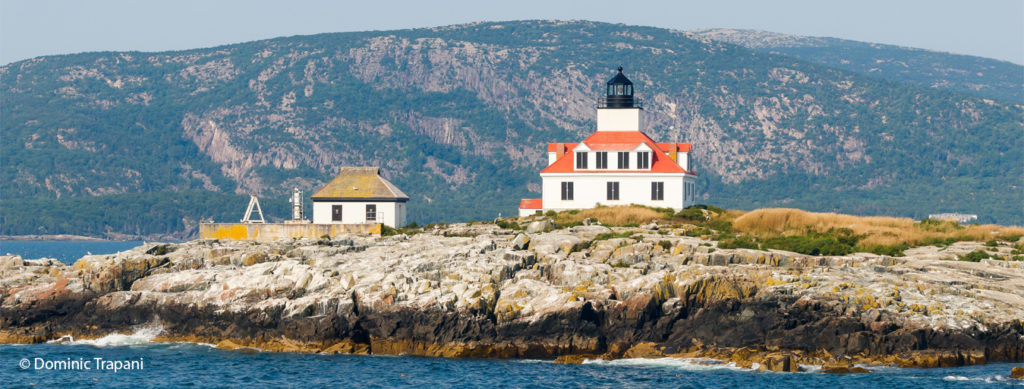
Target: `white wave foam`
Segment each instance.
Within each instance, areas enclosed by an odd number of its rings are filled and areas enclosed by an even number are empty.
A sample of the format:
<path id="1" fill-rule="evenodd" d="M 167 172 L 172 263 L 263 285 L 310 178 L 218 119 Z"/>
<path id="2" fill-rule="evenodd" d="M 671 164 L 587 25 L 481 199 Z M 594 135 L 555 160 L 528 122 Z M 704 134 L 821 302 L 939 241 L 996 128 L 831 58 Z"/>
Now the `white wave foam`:
<path id="1" fill-rule="evenodd" d="M 945 381 L 968 381 L 971 379 L 970 378 L 962 376 L 947 376 L 942 379 Z"/>
<path id="2" fill-rule="evenodd" d="M 820 372 L 820 371 L 822 367 L 821 365 L 809 365 L 801 364 L 799 365 L 801 373 L 802 372 L 815 373 Z"/>
<path id="3" fill-rule="evenodd" d="M 89 345 L 97 347 L 108 347 L 125 346 L 145 344 L 151 343 L 152 339 L 163 332 L 163 327 L 158 325 L 148 325 L 146 326 L 138 327 L 132 334 L 128 335 L 117 333 L 108 335 L 97 339 L 83 340 L 72 340 L 65 343 L 75 345 Z"/>
<path id="4" fill-rule="evenodd" d="M 679 358 L 668 357 L 664 358 L 638 358 L 620 359 L 608 361 L 600 359 L 589 359 L 584 361 L 583 364 L 614 366 L 644 367 L 663 368 L 672 368 L 690 371 L 727 370 L 746 371 L 750 370 L 738 366 L 732 362 L 727 363 L 721 360 L 702 358 Z"/>

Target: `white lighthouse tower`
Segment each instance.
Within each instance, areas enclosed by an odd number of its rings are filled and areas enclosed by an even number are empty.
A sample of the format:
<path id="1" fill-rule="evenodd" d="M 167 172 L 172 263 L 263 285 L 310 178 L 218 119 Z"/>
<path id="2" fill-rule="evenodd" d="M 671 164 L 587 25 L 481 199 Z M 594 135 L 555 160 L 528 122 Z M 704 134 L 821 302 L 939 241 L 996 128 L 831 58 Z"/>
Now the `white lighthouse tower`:
<path id="1" fill-rule="evenodd" d="M 691 145 L 687 143 L 657 143 L 642 131 L 642 104 L 634 95 L 634 86 L 619 66 L 617 74 L 606 83 L 606 95 L 598 100 L 596 131 L 580 143 L 548 143 L 548 165 L 540 173 L 542 181 L 542 199 L 521 199 L 520 216 L 532 215 L 538 211 L 592 208 L 599 204 L 608 205 L 640 204 L 655 207 L 667 207 L 679 210 L 694 203 L 696 174 L 690 162 Z"/>

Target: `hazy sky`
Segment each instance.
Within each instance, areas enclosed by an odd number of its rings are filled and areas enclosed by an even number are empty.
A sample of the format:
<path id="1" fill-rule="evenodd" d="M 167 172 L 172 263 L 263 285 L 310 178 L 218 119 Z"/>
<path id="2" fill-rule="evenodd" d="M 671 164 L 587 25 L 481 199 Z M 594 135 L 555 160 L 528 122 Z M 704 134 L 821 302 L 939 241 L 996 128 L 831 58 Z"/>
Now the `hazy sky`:
<path id="1" fill-rule="evenodd" d="M 0 65 L 41 55 L 90 51 L 125 50 L 154 51 L 196 48 L 285 36 L 329 32 L 379 30 L 438 26 L 471 22 L 534 19 L 579 19 L 686 30 L 712 27 L 755 29 L 791 34 L 832 37 L 891 44 L 988 57 L 1024 64 L 1024 0 L 906 0 L 795 0 L 761 1 L 708 0 L 698 1 L 571 1 L 543 0 L 483 1 L 458 0 L 408 1 L 371 0 L 367 1 L 166 0 L 161 2 L 136 0 L 59 1 L 55 0 L 0 0 Z"/>

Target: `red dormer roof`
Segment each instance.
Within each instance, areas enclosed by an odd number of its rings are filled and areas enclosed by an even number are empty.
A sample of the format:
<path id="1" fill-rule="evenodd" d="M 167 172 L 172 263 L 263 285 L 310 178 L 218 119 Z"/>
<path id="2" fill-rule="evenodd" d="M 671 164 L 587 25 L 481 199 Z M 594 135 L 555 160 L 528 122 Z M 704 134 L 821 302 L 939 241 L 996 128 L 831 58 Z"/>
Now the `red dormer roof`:
<path id="1" fill-rule="evenodd" d="M 695 174 L 694 172 L 684 170 L 673 160 L 667 154 L 674 143 L 659 143 L 655 142 L 641 131 L 600 131 L 594 133 L 582 142 L 589 148 L 596 151 L 631 151 L 641 144 L 645 144 L 653 150 L 650 170 L 576 170 L 572 150 L 578 144 L 564 143 L 549 143 L 548 152 L 556 152 L 558 147 L 563 145 L 568 147 L 563 155 L 552 164 L 544 169 L 539 173 L 595 173 L 618 172 L 653 173 L 684 173 Z M 675 143 L 678 151 L 683 152 L 689 152 L 691 148 L 690 143 Z"/>
<path id="2" fill-rule="evenodd" d="M 522 199 L 520 203 L 519 209 L 542 209 L 542 199 Z"/>

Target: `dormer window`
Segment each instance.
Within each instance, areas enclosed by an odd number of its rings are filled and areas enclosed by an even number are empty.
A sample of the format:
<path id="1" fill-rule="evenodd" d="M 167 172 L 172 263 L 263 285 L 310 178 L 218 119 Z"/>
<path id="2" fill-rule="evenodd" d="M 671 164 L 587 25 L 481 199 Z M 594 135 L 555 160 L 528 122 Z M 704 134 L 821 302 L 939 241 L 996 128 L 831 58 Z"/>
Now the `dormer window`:
<path id="1" fill-rule="evenodd" d="M 608 152 L 596 152 L 596 169 L 608 169 Z"/>
<path id="2" fill-rule="evenodd" d="M 587 169 L 588 164 L 587 157 L 588 152 L 576 152 L 576 169 Z"/>
<path id="3" fill-rule="evenodd" d="M 618 152 L 617 155 L 618 159 L 617 168 L 623 170 L 629 169 L 629 152 Z"/>
<path id="4" fill-rule="evenodd" d="M 637 152 L 637 169 L 641 169 L 645 170 L 650 168 L 650 152 Z"/>

